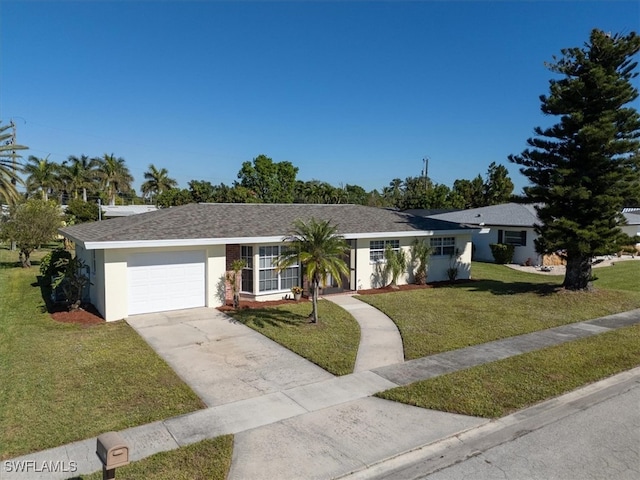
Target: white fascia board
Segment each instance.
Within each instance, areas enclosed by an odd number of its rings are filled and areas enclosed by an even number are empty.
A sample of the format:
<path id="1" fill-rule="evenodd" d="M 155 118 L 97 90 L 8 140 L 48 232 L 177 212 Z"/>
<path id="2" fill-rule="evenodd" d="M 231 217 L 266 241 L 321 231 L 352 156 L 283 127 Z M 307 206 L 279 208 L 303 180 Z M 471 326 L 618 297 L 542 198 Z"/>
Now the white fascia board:
<path id="1" fill-rule="evenodd" d="M 345 239 L 381 238 L 402 238 L 411 237 L 436 236 L 454 236 L 462 234 L 471 234 L 480 230 L 479 228 L 467 228 L 469 229 L 441 230 L 423 230 L 394 232 L 373 232 L 369 233 L 347 234 L 344 235 Z"/>
<path id="2" fill-rule="evenodd" d="M 84 242 L 68 236 L 71 240 L 81 245 L 87 250 L 110 249 L 141 248 L 164 247 L 184 247 L 217 245 L 236 244 L 255 244 L 282 243 L 285 236 L 245 237 L 223 238 L 183 239 L 159 240 L 115 241 L 93 241 Z M 387 232 L 378 232 L 351 234 L 344 234 L 345 239 L 376 238 L 387 238 L 418 237 L 440 235 L 453 236 L 466 233 L 470 234 L 480 229 L 466 229 L 464 230 L 454 230 Z"/>
<path id="3" fill-rule="evenodd" d="M 181 239 L 161 240 L 116 241 L 107 241 L 85 242 L 84 246 L 87 250 L 104 249 L 144 248 L 159 247 L 180 247 L 237 244 L 264 243 L 280 243 L 283 239 L 282 235 L 275 237 L 248 237 L 226 238 Z"/>

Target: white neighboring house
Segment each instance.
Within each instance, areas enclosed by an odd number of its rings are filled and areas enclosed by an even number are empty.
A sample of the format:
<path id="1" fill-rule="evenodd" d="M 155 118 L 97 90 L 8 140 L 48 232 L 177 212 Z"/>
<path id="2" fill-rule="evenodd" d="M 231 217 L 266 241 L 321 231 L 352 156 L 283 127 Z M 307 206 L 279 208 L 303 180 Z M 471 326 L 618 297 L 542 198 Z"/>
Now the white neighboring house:
<path id="1" fill-rule="evenodd" d="M 623 214 L 627 222 L 626 225 L 621 226 L 622 231 L 628 235 L 632 237 L 640 237 L 640 208 L 623 208 Z"/>
<path id="2" fill-rule="evenodd" d="M 60 229 L 60 233 L 75 242 L 76 254 L 90 267 L 90 300 L 107 321 L 118 320 L 136 314 L 199 307 L 216 307 L 223 304 L 225 297 L 225 274 L 235 259 L 244 259 L 246 264 L 242 277 L 241 296 L 255 300 L 275 300 L 291 294 L 291 287 L 303 285 L 301 268 L 296 265 L 278 273 L 272 263 L 283 247 L 283 238 L 291 229 L 293 220 L 329 220 L 346 239 L 350 247 L 346 260 L 351 274 L 342 280 L 342 290 L 359 290 L 382 286 L 378 270 L 386 245 L 409 252 L 411 243 L 417 238 L 426 239 L 436 249 L 429 262 L 428 281 L 448 280 L 447 271 L 457 259 L 458 279 L 470 279 L 472 227 L 437 219 L 421 217 L 395 211 L 356 205 L 254 204 L 191 204 L 105 221 L 81 224 Z M 324 293 L 338 290 L 337 282 L 330 280 Z M 400 284 L 414 281 L 408 271 L 398 280 Z"/>
<path id="3" fill-rule="evenodd" d="M 489 244 L 501 243 L 515 245 L 513 263 L 523 264 L 529 261 L 533 265 L 541 264 L 541 259 L 535 249 L 534 241 L 538 236 L 533 227 L 539 221 L 533 204 L 525 204 L 508 203 L 499 205 L 428 215 L 428 218 L 443 220 L 475 227 L 479 230 L 473 233 L 473 260 L 495 262 Z"/>

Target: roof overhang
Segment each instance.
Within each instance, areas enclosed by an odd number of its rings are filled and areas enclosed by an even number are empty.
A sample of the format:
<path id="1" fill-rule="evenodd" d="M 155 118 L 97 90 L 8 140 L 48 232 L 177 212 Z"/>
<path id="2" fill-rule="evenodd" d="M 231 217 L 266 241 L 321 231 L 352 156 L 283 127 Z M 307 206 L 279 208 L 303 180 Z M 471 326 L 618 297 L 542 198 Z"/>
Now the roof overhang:
<path id="1" fill-rule="evenodd" d="M 87 250 L 143 248 L 174 247 L 211 246 L 211 245 L 277 243 L 282 243 L 285 236 L 242 237 L 228 238 L 214 238 L 147 240 L 109 241 L 83 241 L 65 233 L 59 232 Z M 471 234 L 480 230 L 479 228 L 467 228 L 463 229 L 441 230 L 424 230 L 393 232 L 378 232 L 347 234 L 343 234 L 344 239 L 383 238 L 397 238 L 443 236 L 453 236 L 461 234 Z"/>

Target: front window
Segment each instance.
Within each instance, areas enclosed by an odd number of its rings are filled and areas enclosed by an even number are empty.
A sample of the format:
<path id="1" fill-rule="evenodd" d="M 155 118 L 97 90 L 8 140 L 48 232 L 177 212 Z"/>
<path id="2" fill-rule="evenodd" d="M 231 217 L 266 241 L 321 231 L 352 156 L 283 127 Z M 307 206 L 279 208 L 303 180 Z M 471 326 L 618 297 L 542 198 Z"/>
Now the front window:
<path id="1" fill-rule="evenodd" d="M 242 285 L 241 290 L 244 292 L 253 292 L 254 287 L 253 272 L 253 246 L 246 246 L 242 245 L 241 248 L 241 258 L 245 263 L 242 273 Z"/>
<path id="2" fill-rule="evenodd" d="M 430 244 L 433 249 L 433 255 L 440 256 L 449 255 L 453 255 L 455 251 L 455 237 L 439 237 L 435 238 L 430 238 Z"/>
<path id="3" fill-rule="evenodd" d="M 370 243 L 370 262 L 374 263 L 384 261 L 384 253 L 387 246 L 390 246 L 393 250 L 398 251 L 400 247 L 399 240 L 371 240 Z"/>
<path id="4" fill-rule="evenodd" d="M 259 292 L 286 290 L 290 289 L 294 286 L 299 285 L 300 272 L 298 264 L 293 265 L 279 272 L 276 271 L 275 263 L 281 252 L 284 246 L 263 246 L 259 248 Z"/>

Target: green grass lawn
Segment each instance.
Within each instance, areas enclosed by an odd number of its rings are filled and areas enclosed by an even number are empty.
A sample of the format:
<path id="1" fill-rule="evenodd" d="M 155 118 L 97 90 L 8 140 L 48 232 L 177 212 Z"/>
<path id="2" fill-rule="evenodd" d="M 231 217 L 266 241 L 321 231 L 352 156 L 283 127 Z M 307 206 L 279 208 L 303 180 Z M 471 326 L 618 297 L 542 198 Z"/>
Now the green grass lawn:
<path id="1" fill-rule="evenodd" d="M 162 480 L 166 479 L 179 480 L 226 480 L 231 463 L 233 444 L 233 435 L 225 435 L 214 439 L 202 441 L 176 450 L 159 453 L 116 470 L 116 478 L 131 480 Z M 101 480 L 103 476 L 101 471 L 94 474 L 75 478 L 79 480 Z"/>
<path id="2" fill-rule="evenodd" d="M 474 367 L 382 392 L 378 396 L 383 398 L 421 407 L 468 415 L 495 418 L 562 394 L 584 385 L 640 365 L 640 324 L 617 330 Z"/>
<path id="3" fill-rule="evenodd" d="M 406 359 L 418 358 L 441 352 L 469 346 L 633 309 L 640 308 L 640 262 L 631 261 L 593 270 L 599 279 L 595 281 L 596 292 L 569 292 L 559 288 L 564 278 L 517 271 L 501 265 L 474 262 L 472 266 L 473 281 L 444 287 L 359 296 L 358 298 L 383 311 L 397 324 L 403 340 Z"/>
<path id="4" fill-rule="evenodd" d="M 310 324 L 308 317 L 311 311 L 311 302 L 293 303 L 269 308 L 240 310 L 231 314 L 234 318 L 316 364 L 333 374 L 340 375 L 352 373 L 355 363 L 360 336 L 359 324 L 348 312 L 330 302 L 321 299 L 318 303 L 319 315 L 318 325 Z"/>
<path id="5" fill-rule="evenodd" d="M 16 268 L 17 254 L 0 247 L 0 460 L 95 436 L 106 431 L 123 429 L 187 413 L 205 407 L 203 403 L 125 322 L 105 323 L 88 327 L 56 323 L 47 313 L 36 277 L 39 273 L 36 265 L 30 269 Z M 38 252 L 33 257 L 36 262 L 43 252 Z"/>

